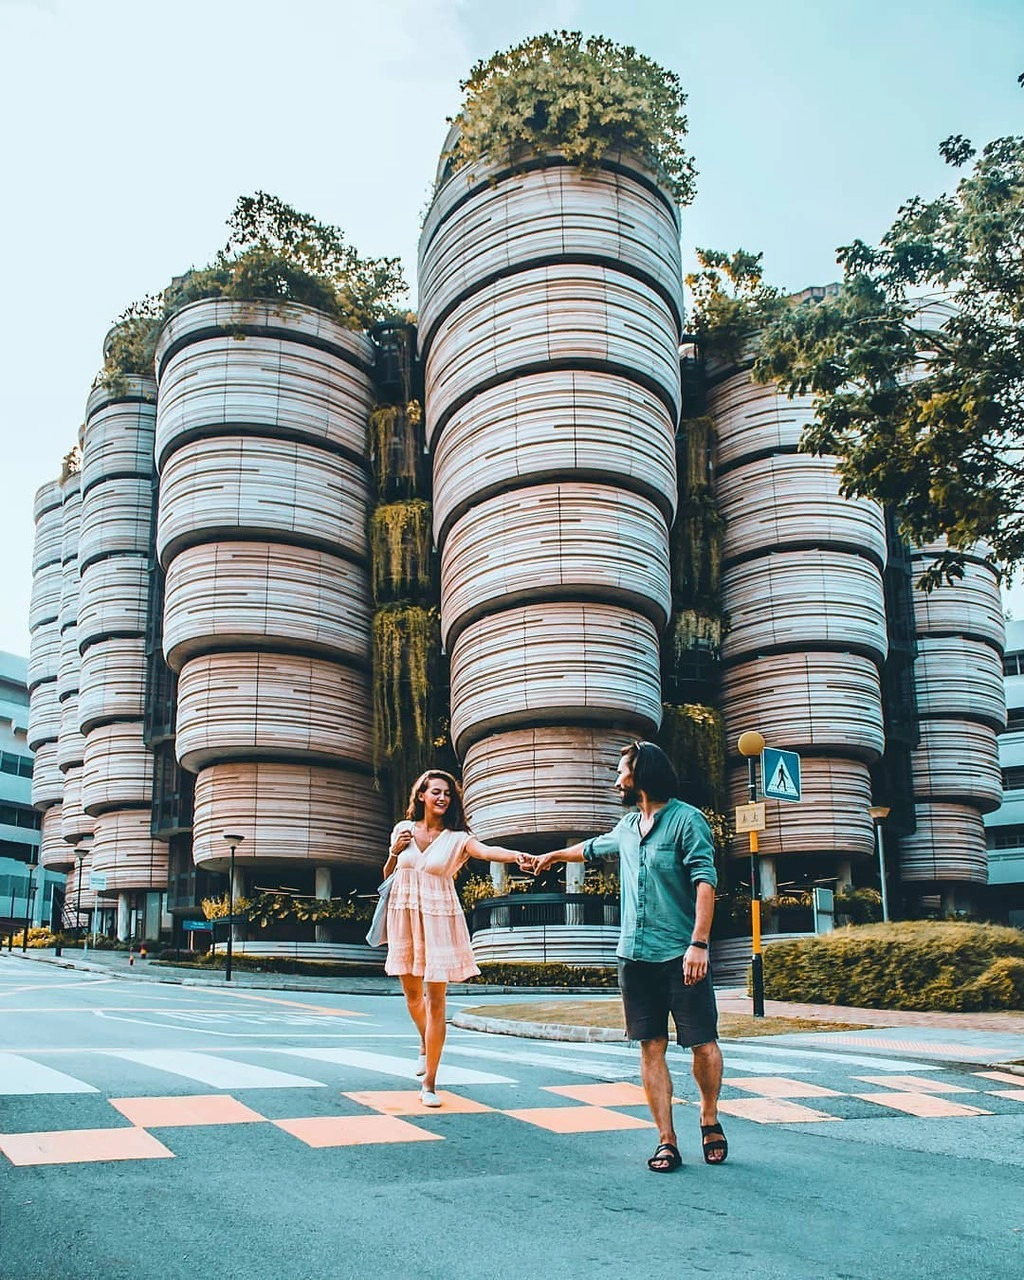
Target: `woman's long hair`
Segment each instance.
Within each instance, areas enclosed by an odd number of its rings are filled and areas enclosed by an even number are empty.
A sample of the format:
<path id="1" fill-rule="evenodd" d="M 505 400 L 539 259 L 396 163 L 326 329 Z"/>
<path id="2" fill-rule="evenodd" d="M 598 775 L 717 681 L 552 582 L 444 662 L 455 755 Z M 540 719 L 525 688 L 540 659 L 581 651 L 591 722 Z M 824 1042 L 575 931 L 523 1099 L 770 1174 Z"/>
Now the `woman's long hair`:
<path id="1" fill-rule="evenodd" d="M 405 818 L 414 821 L 423 821 L 425 810 L 422 794 L 431 779 L 441 779 L 448 784 L 450 793 L 449 805 L 442 819 L 443 828 L 451 830 L 466 830 L 461 787 L 455 778 L 446 771 L 438 769 L 430 769 L 421 774 L 412 787 Z"/>

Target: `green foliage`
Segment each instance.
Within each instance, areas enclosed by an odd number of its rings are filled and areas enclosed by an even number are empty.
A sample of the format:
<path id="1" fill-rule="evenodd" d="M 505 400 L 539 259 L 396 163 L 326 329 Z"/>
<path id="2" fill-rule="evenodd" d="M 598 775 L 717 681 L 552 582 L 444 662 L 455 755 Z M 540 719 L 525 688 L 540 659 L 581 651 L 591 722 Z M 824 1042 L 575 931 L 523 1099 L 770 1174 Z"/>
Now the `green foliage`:
<path id="1" fill-rule="evenodd" d="M 351 895 L 322 900 L 313 896 L 268 891 L 264 891 L 254 895 L 252 899 L 237 904 L 238 912 L 246 915 L 249 921 L 257 927 L 264 928 L 272 923 L 292 919 L 303 923 L 342 920 L 369 922 L 372 918 L 375 903 L 367 899 L 358 899 Z"/>
<path id="2" fill-rule="evenodd" d="M 680 781 L 692 803 L 720 812 L 727 807 L 728 800 L 725 776 L 726 751 L 724 722 L 720 712 L 708 706 L 692 703 L 679 706 L 664 705 L 658 742 L 675 766 Z"/>
<path id="3" fill-rule="evenodd" d="M 369 452 L 374 479 L 379 493 L 406 498 L 416 498 L 422 490 L 421 477 L 424 467 L 425 446 L 422 407 L 416 399 L 402 405 L 380 405 L 369 417 Z"/>
<path id="4" fill-rule="evenodd" d="M 753 254 L 741 249 L 730 255 L 719 250 L 697 249 L 697 255 L 702 271 L 687 275 L 686 282 L 693 295 L 693 328 L 700 338 L 702 353 L 707 357 L 715 357 L 727 363 L 740 361 L 753 337 L 786 308 L 786 303 L 781 291 L 763 282 L 762 254 Z"/>
<path id="5" fill-rule="evenodd" d="M 370 529 L 373 592 L 376 604 L 404 601 L 430 602 L 433 583 L 433 542 L 431 505 L 421 498 L 378 505 L 371 518 Z"/>
<path id="6" fill-rule="evenodd" d="M 404 812 L 410 787 L 426 766 L 458 771 L 449 736 L 446 668 L 441 655 L 439 615 L 436 609 L 401 603 L 380 607 L 373 617 L 373 678 L 375 766 L 386 775 L 389 807 L 393 818 Z"/>
<path id="7" fill-rule="evenodd" d="M 239 198 L 228 220 L 229 239 L 213 263 L 175 278 L 162 292 L 132 304 L 121 315 L 107 339 L 100 383 L 117 395 L 129 375 L 153 376 L 153 361 L 160 330 L 168 315 L 190 302 L 205 298 L 304 304 L 316 308 L 349 329 L 366 329 L 395 311 L 406 288 L 398 258 L 364 259 L 347 243 L 341 230 L 294 209 L 273 195 L 261 191 Z"/>
<path id="8" fill-rule="evenodd" d="M 768 998 L 864 1007 L 956 1011 L 1024 1008 L 1024 934 L 1019 930 L 989 925 L 953 922 L 905 922 L 840 929 L 829 935 L 772 945 L 764 950 L 765 991 Z"/>
<path id="9" fill-rule="evenodd" d="M 597 868 L 592 864 L 588 864 L 584 876 L 582 891 L 585 894 L 618 901 L 620 894 L 620 884 L 619 877 L 613 872 Z"/>
<path id="10" fill-rule="evenodd" d="M 673 600 L 677 608 L 699 610 L 711 616 L 720 614 L 719 582 L 720 568 L 720 552 L 724 523 L 718 511 L 713 478 L 714 420 L 704 416 L 682 420 L 677 439 L 677 464 L 679 499 L 676 519 L 672 527 L 670 544 Z"/>
<path id="11" fill-rule="evenodd" d="M 495 897 L 497 893 L 490 877 L 482 875 L 471 875 L 458 888 L 458 895 L 464 911 L 468 914 L 480 903 Z"/>
<path id="12" fill-rule="evenodd" d="M 479 977 L 470 979 L 471 983 L 531 987 L 555 986 L 560 987 L 585 987 L 614 988 L 618 986 L 617 971 L 612 967 L 579 967 L 557 963 L 530 963 L 508 962 L 504 963 L 484 963 L 480 965 L 481 973 Z"/>
<path id="13" fill-rule="evenodd" d="M 620 46 L 601 36 L 585 37 L 579 32 L 563 31 L 536 36 L 476 64 L 461 86 L 466 96 L 461 110 L 453 121 L 460 133 L 449 155 L 455 169 L 486 156 L 513 163 L 557 151 L 584 170 L 594 170 L 609 152 L 630 151 L 659 174 L 679 204 L 689 204 L 694 195 L 696 173 L 692 158 L 682 146 L 688 128 L 683 109 L 687 100 L 677 76 L 628 46 Z"/>
<path id="14" fill-rule="evenodd" d="M 926 587 L 962 575 L 962 553 L 979 542 L 990 546 L 994 565 L 1006 569 L 1024 560 L 1024 471 L 1019 460 L 1024 437 L 1024 137 L 1005 137 L 989 143 L 953 192 L 928 202 L 916 197 L 905 203 L 877 248 L 857 240 L 837 251 L 845 275 L 837 298 L 789 309 L 767 331 L 754 376 L 778 381 L 789 393 L 813 393 L 818 399 L 816 421 L 805 434 L 804 447 L 816 453 L 838 455 L 843 492 L 894 506 L 903 536 L 916 545 L 946 537 L 950 549 L 935 560 L 920 583 Z M 949 163 L 958 168 L 974 156 L 974 148 L 957 136 L 939 148 Z"/>
<path id="15" fill-rule="evenodd" d="M 880 891 L 869 888 L 859 888 L 836 894 L 834 898 L 834 909 L 837 916 L 842 915 L 849 917 L 851 923 L 858 924 L 878 923 L 882 917 L 882 901 Z"/>

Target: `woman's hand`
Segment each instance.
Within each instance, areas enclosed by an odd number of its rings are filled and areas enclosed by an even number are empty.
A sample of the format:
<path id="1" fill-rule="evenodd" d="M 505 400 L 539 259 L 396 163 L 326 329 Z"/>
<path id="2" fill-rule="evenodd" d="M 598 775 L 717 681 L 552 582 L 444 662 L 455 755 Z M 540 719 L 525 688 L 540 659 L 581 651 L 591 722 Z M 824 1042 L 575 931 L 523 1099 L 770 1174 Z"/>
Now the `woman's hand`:
<path id="1" fill-rule="evenodd" d="M 390 857 L 396 857 L 409 846 L 413 837 L 412 829 L 407 827 L 397 833 L 389 851 Z"/>

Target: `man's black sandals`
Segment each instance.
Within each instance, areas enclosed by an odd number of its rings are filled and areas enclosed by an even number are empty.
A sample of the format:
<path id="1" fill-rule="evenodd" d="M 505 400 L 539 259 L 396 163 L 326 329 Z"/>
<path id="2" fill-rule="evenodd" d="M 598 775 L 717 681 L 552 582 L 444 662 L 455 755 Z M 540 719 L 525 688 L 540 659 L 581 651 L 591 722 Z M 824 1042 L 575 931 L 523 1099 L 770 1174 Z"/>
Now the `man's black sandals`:
<path id="1" fill-rule="evenodd" d="M 721 1124 L 715 1123 L 708 1125 L 701 1125 L 702 1140 L 704 1161 L 708 1164 L 723 1164 L 728 1156 L 728 1143 L 725 1137 Z"/>
<path id="2" fill-rule="evenodd" d="M 674 1171 L 682 1165 L 682 1159 L 677 1148 L 673 1144 L 665 1142 L 660 1144 L 651 1158 L 647 1162 L 650 1170 L 657 1173 L 666 1173 Z"/>

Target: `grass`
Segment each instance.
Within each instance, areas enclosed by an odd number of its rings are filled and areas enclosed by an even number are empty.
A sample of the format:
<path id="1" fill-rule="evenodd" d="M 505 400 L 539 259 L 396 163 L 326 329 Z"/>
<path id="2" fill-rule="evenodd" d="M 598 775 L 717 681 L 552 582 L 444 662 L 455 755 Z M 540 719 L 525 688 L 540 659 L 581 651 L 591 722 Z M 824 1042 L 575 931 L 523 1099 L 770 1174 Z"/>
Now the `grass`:
<path id="1" fill-rule="evenodd" d="M 462 1009 L 462 1012 L 493 1018 L 530 1022 L 623 1029 L 622 1005 L 618 999 L 576 1001 L 568 1000 L 497 1004 Z M 864 1024 L 825 1021 L 820 1019 L 783 1017 L 754 1018 L 751 1014 L 719 1013 L 719 1031 L 722 1038 L 737 1038 L 774 1035 L 810 1031 L 816 1032 L 858 1030 L 864 1029 Z"/>

